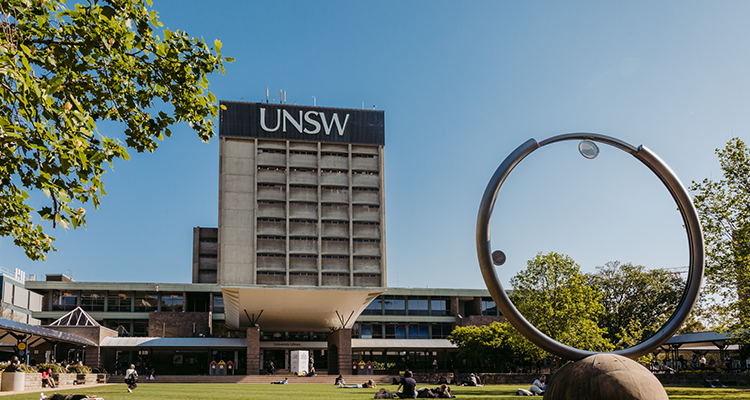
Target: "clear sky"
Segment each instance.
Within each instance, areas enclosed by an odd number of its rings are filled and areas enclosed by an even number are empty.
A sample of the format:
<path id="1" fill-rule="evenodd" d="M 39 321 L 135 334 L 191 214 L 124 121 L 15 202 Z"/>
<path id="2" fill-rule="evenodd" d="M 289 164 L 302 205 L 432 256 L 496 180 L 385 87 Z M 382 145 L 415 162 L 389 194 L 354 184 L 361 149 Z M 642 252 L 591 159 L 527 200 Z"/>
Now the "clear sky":
<path id="1" fill-rule="evenodd" d="M 236 58 L 223 75 L 212 75 L 210 88 L 220 100 L 264 101 L 266 87 L 277 102 L 279 88 L 287 91 L 287 103 L 336 107 L 384 109 L 386 122 L 385 177 L 388 286 L 470 288 L 484 288 L 477 263 L 474 236 L 478 206 L 487 182 L 502 160 L 528 138 L 542 139 L 566 132 L 597 132 L 650 148 L 671 166 L 684 183 L 721 176 L 714 150 L 735 136 L 748 140 L 750 92 L 750 1 L 634 1 L 532 1 L 231 1 L 153 0 L 164 26 L 222 42 L 224 55 Z M 586 272 L 613 259 L 653 267 L 684 267 L 688 261 L 686 237 L 678 211 L 664 186 L 631 156 L 603 144 L 598 159 L 588 161 L 578 154 L 574 141 L 541 148 L 517 167 L 500 193 L 493 221 L 493 248 L 504 250 L 509 260 L 499 271 L 504 283 L 538 252 L 558 251 L 572 256 Z M 154 154 L 131 153 L 132 161 L 120 162 L 104 177 L 107 193 L 100 210 L 88 213 L 87 230 L 52 231 L 58 251 L 45 262 L 31 262 L 7 237 L 0 240 L 0 266 L 23 269 L 29 274 L 65 273 L 79 281 L 191 282 L 192 227 L 216 227 L 218 210 L 218 139 L 204 145 L 187 126 L 179 126 Z M 116 125 L 102 125 L 101 134 L 121 136 Z"/>

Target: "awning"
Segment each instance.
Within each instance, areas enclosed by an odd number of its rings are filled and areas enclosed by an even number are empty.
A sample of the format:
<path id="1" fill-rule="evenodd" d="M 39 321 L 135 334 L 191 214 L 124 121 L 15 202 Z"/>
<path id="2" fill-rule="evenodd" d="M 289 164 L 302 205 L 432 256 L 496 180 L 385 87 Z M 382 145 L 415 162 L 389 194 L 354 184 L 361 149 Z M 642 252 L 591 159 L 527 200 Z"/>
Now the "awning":
<path id="1" fill-rule="evenodd" d="M 9 344 L 14 344 L 18 341 L 17 337 L 23 336 L 28 343 L 41 339 L 54 342 L 62 342 L 86 346 L 97 346 L 97 344 L 90 340 L 79 336 L 46 328 L 40 326 L 32 325 L 4 318 L 0 318 L 0 343 Z"/>
<path id="2" fill-rule="evenodd" d="M 351 328 L 360 314 L 375 297 L 382 293 L 384 289 L 364 288 L 319 288 L 315 287 L 305 288 L 242 286 L 237 287 L 226 286 L 222 287 L 225 312 L 225 320 L 227 325 L 235 330 L 258 325 L 263 332 L 297 332 L 301 331 L 318 332 L 326 332 L 333 328 Z"/>
<path id="3" fill-rule="evenodd" d="M 131 348 L 144 348 L 142 347 L 154 348 L 247 348 L 247 339 L 243 338 L 214 338 L 206 337 L 184 338 L 138 337 L 107 337 L 102 342 L 101 347 Z"/>
<path id="4" fill-rule="evenodd" d="M 427 350 L 442 349 L 457 349 L 457 346 L 453 344 L 447 339 L 352 339 L 352 349 L 409 349 L 418 350 L 423 349 Z"/>
<path id="5" fill-rule="evenodd" d="M 699 332 L 675 335 L 663 344 L 668 345 L 675 345 L 694 344 L 699 343 L 705 345 L 723 345 L 727 341 L 734 340 L 733 337 L 722 334 L 712 331 L 705 332 Z"/>

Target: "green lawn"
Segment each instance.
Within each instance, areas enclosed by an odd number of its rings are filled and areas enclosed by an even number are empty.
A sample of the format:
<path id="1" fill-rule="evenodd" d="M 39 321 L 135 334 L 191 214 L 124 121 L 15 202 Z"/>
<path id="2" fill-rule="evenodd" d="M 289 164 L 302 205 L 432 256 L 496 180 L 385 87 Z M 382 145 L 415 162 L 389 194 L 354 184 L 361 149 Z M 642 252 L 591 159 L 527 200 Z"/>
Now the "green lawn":
<path id="1" fill-rule="evenodd" d="M 266 400 L 289 399 L 371 399 L 378 389 L 339 389 L 327 384 L 298 384 L 282 385 L 260 384 L 142 384 L 132 394 L 128 393 L 124 384 L 60 390 L 59 393 L 81 393 L 100 396 L 107 400 L 130 399 L 186 399 L 241 399 Z M 700 399 L 743 399 L 750 400 L 750 391 L 743 391 L 747 388 L 716 389 L 677 387 L 666 387 L 669 398 L 675 400 Z M 452 389 L 458 399 L 475 400 L 506 399 L 520 399 L 514 394 L 519 385 L 489 385 L 484 387 L 456 387 Z M 35 400 L 39 399 L 39 393 L 29 393 L 24 395 L 0 396 L 2 400 L 22 399 Z M 386 389 L 395 391 L 396 386 L 386 385 Z M 418 387 L 431 386 L 435 385 L 419 384 Z"/>

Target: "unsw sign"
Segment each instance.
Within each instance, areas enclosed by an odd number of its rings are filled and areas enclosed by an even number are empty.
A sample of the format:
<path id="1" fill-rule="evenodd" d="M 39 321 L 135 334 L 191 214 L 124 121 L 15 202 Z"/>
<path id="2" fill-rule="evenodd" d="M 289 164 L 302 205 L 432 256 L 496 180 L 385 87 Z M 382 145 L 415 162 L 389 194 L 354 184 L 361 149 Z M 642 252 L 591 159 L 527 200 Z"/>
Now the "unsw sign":
<path id="1" fill-rule="evenodd" d="M 350 109 L 341 109 L 260 103 L 223 102 L 220 117 L 220 137 L 243 137 L 273 139 L 304 140 L 330 142 L 384 145 L 384 112 Z"/>

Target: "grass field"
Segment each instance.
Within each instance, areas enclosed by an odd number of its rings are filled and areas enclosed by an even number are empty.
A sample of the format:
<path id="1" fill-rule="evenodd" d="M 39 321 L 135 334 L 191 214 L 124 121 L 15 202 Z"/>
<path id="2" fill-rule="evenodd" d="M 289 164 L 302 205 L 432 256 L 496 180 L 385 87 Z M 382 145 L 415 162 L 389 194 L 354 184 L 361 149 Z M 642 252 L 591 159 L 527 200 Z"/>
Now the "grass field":
<path id="1" fill-rule="evenodd" d="M 251 399 L 255 400 L 300 399 L 361 399 L 372 399 L 374 394 L 379 389 L 338 389 L 332 385 L 324 384 L 305 384 L 283 385 L 259 384 L 142 384 L 132 394 L 127 393 L 125 384 L 117 384 L 97 387 L 60 390 L 59 393 L 78 393 L 101 396 L 106 400 L 133 399 L 183 399 L 187 400 L 198 399 Z M 670 400 L 707 399 L 725 400 L 736 399 L 750 400 L 750 390 L 743 388 L 718 389 L 677 387 L 666 387 Z M 453 392 L 457 398 L 466 400 L 521 399 L 514 394 L 519 385 L 490 385 L 483 387 L 454 387 Z M 39 392 L 8 396 L 0 396 L 2 400 L 26 399 L 31 400 L 39 400 Z M 386 385 L 386 389 L 395 391 L 396 386 Z M 434 386 L 420 384 L 416 387 Z"/>

